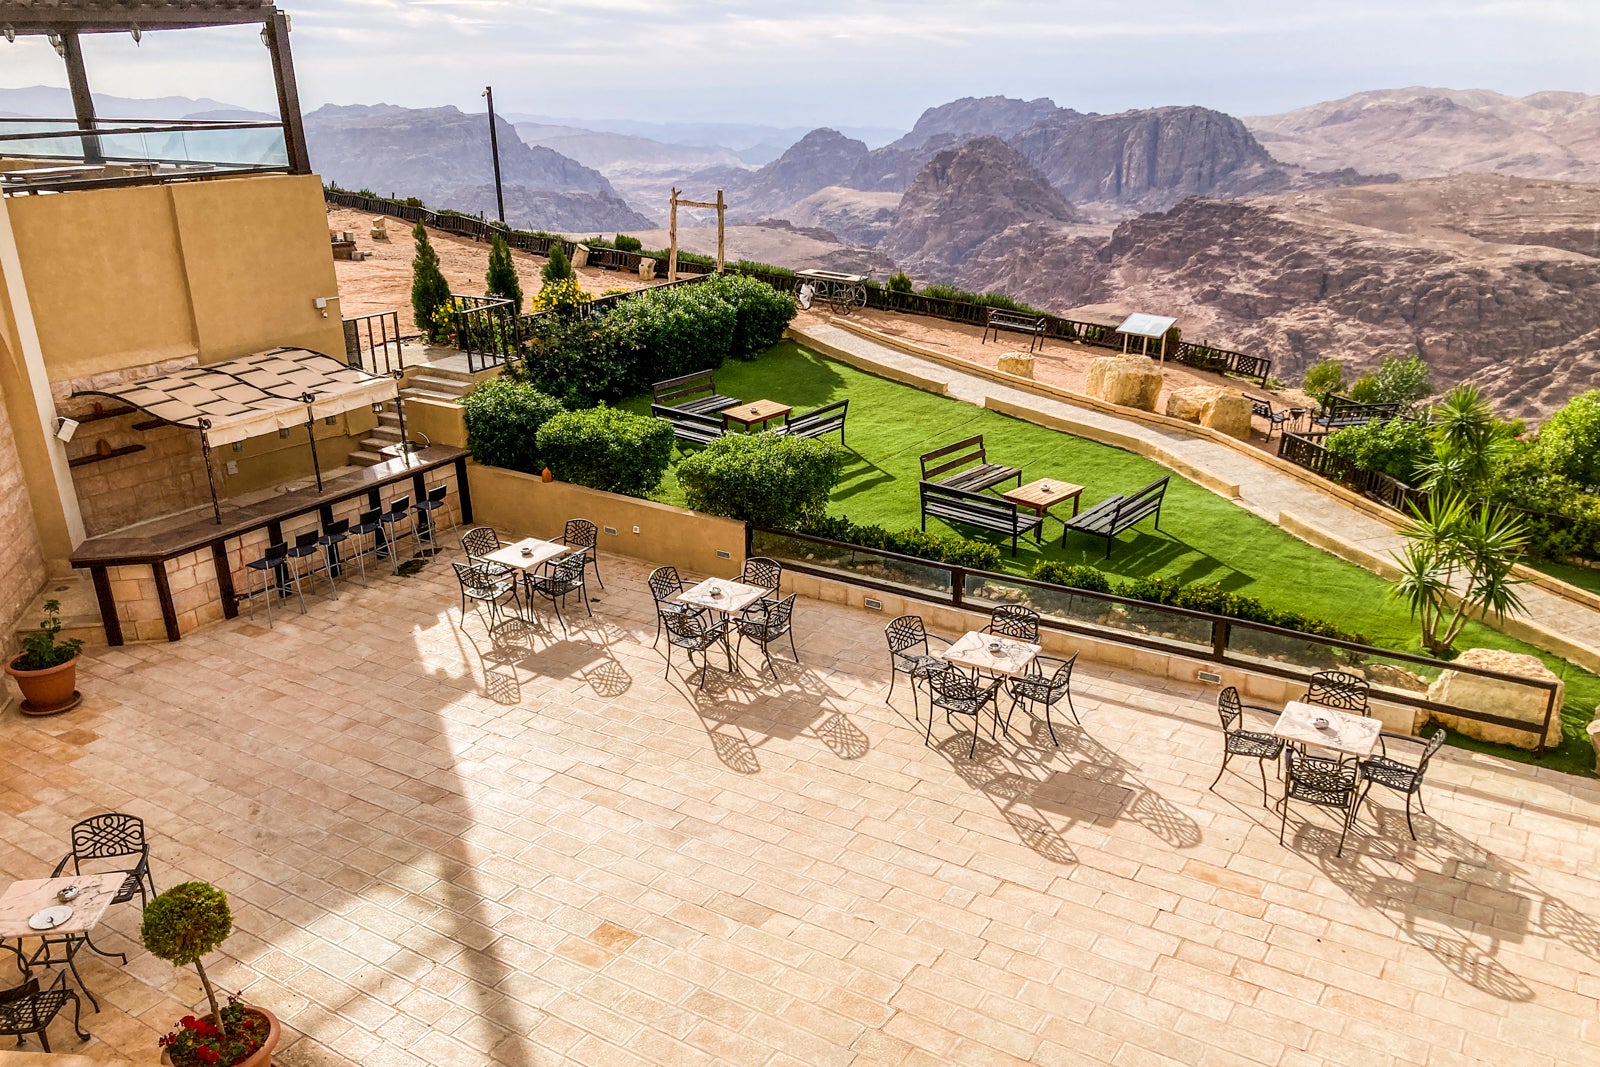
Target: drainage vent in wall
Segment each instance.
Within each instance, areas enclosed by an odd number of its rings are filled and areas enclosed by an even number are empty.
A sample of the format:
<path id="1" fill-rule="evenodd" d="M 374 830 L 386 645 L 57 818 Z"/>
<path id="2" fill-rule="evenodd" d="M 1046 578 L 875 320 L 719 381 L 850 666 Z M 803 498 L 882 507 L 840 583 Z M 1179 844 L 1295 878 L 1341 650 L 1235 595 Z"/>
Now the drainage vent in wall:
<path id="1" fill-rule="evenodd" d="M 866 597 L 863 600 L 863 605 L 866 609 L 873 610 L 882 610 L 882 602 L 876 598 Z"/>
<path id="2" fill-rule="evenodd" d="M 603 527 L 604 533 L 614 536 L 618 534 L 617 529 L 609 526 Z"/>
<path id="3" fill-rule="evenodd" d="M 1204 670 L 1198 670 L 1196 676 L 1199 681 L 1212 684 L 1220 684 L 1223 678 L 1216 672 Z"/>
<path id="4" fill-rule="evenodd" d="M 723 559 L 731 559 L 731 553 L 724 550 L 716 550 L 716 557 Z"/>

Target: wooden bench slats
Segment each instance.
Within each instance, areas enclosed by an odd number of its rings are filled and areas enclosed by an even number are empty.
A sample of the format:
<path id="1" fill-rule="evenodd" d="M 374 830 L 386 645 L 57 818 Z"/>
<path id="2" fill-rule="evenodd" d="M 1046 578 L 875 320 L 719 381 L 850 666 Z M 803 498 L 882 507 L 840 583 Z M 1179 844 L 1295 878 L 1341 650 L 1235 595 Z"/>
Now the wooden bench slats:
<path id="1" fill-rule="evenodd" d="M 786 418 L 785 425 L 775 432 L 785 435 L 814 438 L 838 431 L 842 445 L 844 438 L 845 424 L 849 400 L 845 399 L 818 408 L 798 416 L 791 415 Z"/>
<path id="2" fill-rule="evenodd" d="M 923 480 L 975 493 L 1014 478 L 1020 486 L 1021 468 L 987 463 L 982 434 L 922 454 L 919 459 Z M 963 470 L 976 461 L 978 466 Z M 945 459 L 957 453 L 955 458 Z"/>
<path id="3" fill-rule="evenodd" d="M 651 414 L 670 423 L 675 438 L 693 443 L 706 444 L 723 436 L 725 432 L 723 422 L 718 416 L 675 407 L 652 403 Z"/>
<path id="4" fill-rule="evenodd" d="M 1117 495 L 1103 499 L 1073 518 L 1064 521 L 1062 544 L 1065 548 L 1067 533 L 1074 531 L 1102 537 L 1106 542 L 1106 559 L 1110 556 L 1112 542 L 1116 537 L 1144 519 L 1153 515 L 1158 530 L 1161 504 L 1171 476 L 1164 476 L 1132 494 Z"/>
<path id="5" fill-rule="evenodd" d="M 1016 556 L 1019 536 L 1031 531 L 1038 537 L 1043 525 L 1043 517 L 1030 513 L 1022 513 L 1014 503 L 998 498 L 929 481 L 921 481 L 919 485 L 923 531 L 930 515 L 954 523 L 961 523 L 1009 535 L 1012 542 L 1012 555 Z"/>
<path id="6" fill-rule="evenodd" d="M 1046 331 L 1046 317 L 992 308 L 987 311 L 985 329 L 980 342 L 985 344 L 991 331 L 998 342 L 998 332 L 1002 330 L 1030 335 L 1029 353 L 1033 353 L 1036 343 L 1041 349 Z"/>
<path id="7" fill-rule="evenodd" d="M 652 389 L 655 404 L 697 414 L 711 414 L 739 404 L 741 400 L 716 393 L 713 371 L 702 371 L 654 383 Z"/>

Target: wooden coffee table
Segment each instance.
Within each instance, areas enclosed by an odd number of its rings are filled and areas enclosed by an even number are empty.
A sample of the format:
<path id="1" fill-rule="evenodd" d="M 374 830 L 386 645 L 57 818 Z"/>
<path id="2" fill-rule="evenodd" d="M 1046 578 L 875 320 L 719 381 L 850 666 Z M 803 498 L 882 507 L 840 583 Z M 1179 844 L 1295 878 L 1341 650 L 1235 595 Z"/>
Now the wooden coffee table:
<path id="1" fill-rule="evenodd" d="M 1068 500 L 1072 500 L 1073 516 L 1079 515 L 1080 497 L 1085 487 L 1056 479 L 1044 478 L 1022 485 L 1001 494 L 1002 498 L 1024 508 L 1032 509 L 1040 518 L 1044 517 L 1052 506 Z"/>
<path id="2" fill-rule="evenodd" d="M 726 423 L 740 423 L 747 432 L 758 422 L 764 430 L 769 420 L 786 416 L 792 411 L 792 407 L 771 400 L 764 399 L 739 405 L 725 409 L 720 412 Z"/>

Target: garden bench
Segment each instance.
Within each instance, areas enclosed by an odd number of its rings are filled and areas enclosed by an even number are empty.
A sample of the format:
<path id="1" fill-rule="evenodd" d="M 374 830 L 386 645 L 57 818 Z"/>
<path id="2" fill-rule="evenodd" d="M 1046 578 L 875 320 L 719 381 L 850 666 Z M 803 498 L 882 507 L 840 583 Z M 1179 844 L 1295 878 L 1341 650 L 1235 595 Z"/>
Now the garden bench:
<path id="1" fill-rule="evenodd" d="M 654 404 L 699 414 L 705 414 L 717 412 L 740 403 L 739 399 L 718 394 L 715 387 L 713 372 L 706 370 L 654 383 L 652 387 Z"/>
<path id="2" fill-rule="evenodd" d="M 1112 541 L 1121 533 L 1131 528 L 1145 517 L 1154 516 L 1156 529 L 1159 529 L 1160 508 L 1170 476 L 1164 476 L 1132 494 L 1112 496 L 1100 501 L 1079 515 L 1065 521 L 1062 542 L 1064 548 L 1068 531 L 1076 531 L 1103 537 L 1106 543 L 1106 559 L 1110 556 Z"/>
<path id="3" fill-rule="evenodd" d="M 1398 418 L 1402 413 L 1402 405 L 1395 403 L 1369 404 L 1358 402 L 1342 396 L 1331 396 L 1313 417 L 1312 423 L 1328 432 L 1347 427 L 1364 425 L 1374 421 Z"/>
<path id="4" fill-rule="evenodd" d="M 781 435 L 815 438 L 834 432 L 840 433 L 840 444 L 844 443 L 845 420 L 849 401 L 846 399 L 832 403 L 797 416 L 793 415 L 786 417 L 785 425 L 776 431 Z"/>
<path id="5" fill-rule="evenodd" d="M 921 479 L 941 486 L 973 492 L 977 492 L 1013 479 L 1020 487 L 1021 469 L 987 462 L 982 435 L 977 435 L 920 455 Z"/>
<path id="6" fill-rule="evenodd" d="M 708 414 L 654 403 L 650 406 L 652 415 L 666 421 L 671 425 L 674 437 L 679 440 L 699 444 L 707 444 L 722 437 L 726 433 L 723 420 L 715 414 Z"/>
<path id="7" fill-rule="evenodd" d="M 1012 543 L 1011 554 L 1017 555 L 1019 535 L 1031 531 L 1041 543 L 1042 517 L 1032 513 L 1021 513 L 1015 503 L 981 493 L 923 480 L 919 485 L 921 501 L 921 525 L 925 532 L 928 517 L 933 516 L 952 523 L 962 523 L 1009 535 Z"/>
<path id="8" fill-rule="evenodd" d="M 1046 329 L 1046 317 L 992 308 L 987 311 L 985 330 L 980 343 L 986 343 L 988 335 L 993 332 L 998 342 L 998 333 L 1002 330 L 1030 335 L 1029 354 L 1033 353 L 1036 343 L 1041 349 Z"/>

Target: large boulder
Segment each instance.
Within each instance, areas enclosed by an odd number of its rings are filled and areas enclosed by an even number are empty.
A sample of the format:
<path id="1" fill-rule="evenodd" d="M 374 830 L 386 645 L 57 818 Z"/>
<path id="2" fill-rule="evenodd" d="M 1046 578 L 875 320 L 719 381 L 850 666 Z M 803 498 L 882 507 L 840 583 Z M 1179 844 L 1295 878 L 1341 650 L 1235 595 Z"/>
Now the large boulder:
<path id="1" fill-rule="evenodd" d="M 1203 425 L 1242 440 L 1248 440 L 1251 430 L 1252 404 L 1241 394 L 1223 387 L 1202 385 L 1175 390 L 1168 395 L 1166 409 L 1167 416 Z"/>
<path id="2" fill-rule="evenodd" d="M 997 369 L 1002 372 L 1013 374 L 1030 380 L 1034 378 L 1035 364 L 1033 355 L 1013 351 L 1005 353 L 999 357 Z"/>
<path id="3" fill-rule="evenodd" d="M 1087 378 L 1086 390 L 1089 395 L 1117 405 L 1154 412 L 1163 381 L 1163 375 L 1159 363 L 1146 357 L 1117 355 L 1097 358 L 1091 362 Z"/>
<path id="4" fill-rule="evenodd" d="M 1548 691 L 1447 669 L 1429 686 L 1428 697 L 1431 701 L 1519 720 L 1536 727 L 1544 721 Z M 1454 661 L 1457 665 L 1475 667 L 1556 684 L 1555 702 L 1556 714 L 1552 716 L 1544 741 L 1548 747 L 1561 742 L 1560 710 L 1564 700 L 1564 683 L 1536 657 L 1502 650 L 1474 648 L 1466 650 Z M 1537 747 L 1537 734 L 1434 711 L 1431 718 L 1448 729 L 1476 739 L 1531 749 Z"/>

